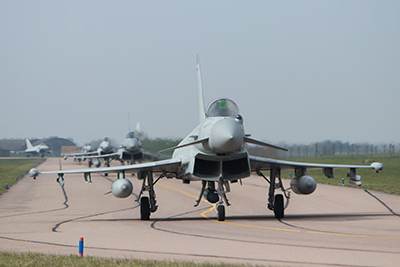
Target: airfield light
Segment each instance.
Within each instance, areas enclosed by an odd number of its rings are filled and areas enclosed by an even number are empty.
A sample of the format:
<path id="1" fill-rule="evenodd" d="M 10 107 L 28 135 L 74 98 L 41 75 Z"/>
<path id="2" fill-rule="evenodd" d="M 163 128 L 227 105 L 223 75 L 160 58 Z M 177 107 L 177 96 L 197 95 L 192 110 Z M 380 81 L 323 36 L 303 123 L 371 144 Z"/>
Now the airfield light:
<path id="1" fill-rule="evenodd" d="M 84 242 L 84 238 L 82 237 L 80 237 L 79 244 L 79 257 L 83 257 L 83 252 Z"/>

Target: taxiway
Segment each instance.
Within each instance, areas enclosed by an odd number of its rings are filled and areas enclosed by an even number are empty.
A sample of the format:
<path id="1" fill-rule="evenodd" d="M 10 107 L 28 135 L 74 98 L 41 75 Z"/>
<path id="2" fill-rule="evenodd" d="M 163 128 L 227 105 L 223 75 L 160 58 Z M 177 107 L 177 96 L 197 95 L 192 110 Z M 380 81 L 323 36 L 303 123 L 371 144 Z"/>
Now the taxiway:
<path id="1" fill-rule="evenodd" d="M 243 180 L 243 185 L 233 183 L 228 197 L 232 205 L 226 208 L 226 222 L 218 222 L 212 205 L 204 201 L 195 209 L 194 204 L 201 186 L 199 181 L 187 185 L 176 179 L 161 179 L 156 186 L 158 210 L 149 221 L 140 221 L 139 216 L 139 205 L 135 194 L 125 199 L 118 199 L 109 193 L 112 180 L 116 179 L 116 175 L 105 176 L 92 174 L 93 184 L 86 184 L 82 175 L 65 175 L 64 189 L 57 183 L 55 175 L 41 175 L 35 180 L 27 177 L 0 197 L 0 251 L 35 252 L 55 254 L 78 254 L 78 243 L 80 236 L 85 238 L 84 254 L 92 256 L 206 262 L 244 263 L 257 265 L 288 266 L 396 266 L 400 261 L 400 196 L 345 187 L 336 187 L 319 184 L 315 193 L 308 196 L 300 196 L 292 193 L 289 205 L 282 220 L 275 219 L 272 212 L 266 209 L 267 184 L 261 177 L 253 176 Z M 59 159 L 51 158 L 37 168 L 41 171 L 59 169 Z M 74 169 L 88 168 L 85 164 L 80 165 L 62 159 L 62 169 Z M 136 178 L 126 175 L 134 183 L 134 194 L 139 192 L 141 184 Z M 383 171 L 377 178 L 385 175 Z"/>

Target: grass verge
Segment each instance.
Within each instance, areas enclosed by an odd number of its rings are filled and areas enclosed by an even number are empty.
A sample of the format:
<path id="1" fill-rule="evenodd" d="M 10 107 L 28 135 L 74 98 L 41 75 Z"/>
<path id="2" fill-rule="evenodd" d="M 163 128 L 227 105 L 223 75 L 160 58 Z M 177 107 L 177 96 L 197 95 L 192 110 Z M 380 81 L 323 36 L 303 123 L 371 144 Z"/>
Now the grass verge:
<path id="1" fill-rule="evenodd" d="M 217 266 L 221 267 L 230 266 L 250 266 L 248 265 L 237 265 L 220 263 L 222 264 L 201 263 L 197 264 L 189 262 L 176 262 L 147 260 L 127 259 L 108 259 L 96 257 L 80 257 L 72 255 L 70 256 L 61 256 L 47 255 L 35 253 L 18 253 L 0 252 L 0 267 L 7 266 L 16 266 L 20 267 L 25 266 L 45 267 L 43 266 L 62 267 L 68 266 L 83 267 L 96 267 L 101 266 L 105 267 L 112 266 L 149 266 L 153 267 L 162 266 L 171 267 L 175 266 L 184 267 L 190 267 L 194 266 L 199 267 Z"/>
<path id="2" fill-rule="evenodd" d="M 31 168 L 40 164 L 46 160 L 41 158 L 39 159 L 32 158 L 30 159 L 0 159 L 0 195 L 4 193 L 6 183 L 10 187 L 16 183 L 16 179 L 20 180 L 23 178 L 22 175 L 25 177 Z"/>

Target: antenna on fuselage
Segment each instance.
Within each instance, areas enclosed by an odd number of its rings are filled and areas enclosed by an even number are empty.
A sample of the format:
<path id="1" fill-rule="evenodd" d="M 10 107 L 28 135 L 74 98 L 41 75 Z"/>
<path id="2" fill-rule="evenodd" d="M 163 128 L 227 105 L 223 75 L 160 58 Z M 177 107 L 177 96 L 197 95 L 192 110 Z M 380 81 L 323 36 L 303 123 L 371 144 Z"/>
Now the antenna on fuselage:
<path id="1" fill-rule="evenodd" d="M 201 122 L 205 120 L 206 116 L 205 110 L 204 97 L 202 83 L 200 65 L 200 58 L 198 54 L 196 58 L 197 62 L 196 68 L 197 72 L 198 86 L 198 92 L 199 110 L 199 121 Z"/>

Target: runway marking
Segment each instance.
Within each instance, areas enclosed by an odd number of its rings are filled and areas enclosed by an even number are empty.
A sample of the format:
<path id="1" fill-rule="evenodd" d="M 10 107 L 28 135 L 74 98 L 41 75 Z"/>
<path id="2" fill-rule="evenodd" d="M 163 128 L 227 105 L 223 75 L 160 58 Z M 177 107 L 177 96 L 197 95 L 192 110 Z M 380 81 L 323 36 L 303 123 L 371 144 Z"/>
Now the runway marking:
<path id="1" fill-rule="evenodd" d="M 200 201 L 213 205 L 210 209 L 199 214 L 206 219 L 217 223 L 238 226 L 242 227 L 255 228 L 269 230 L 292 232 L 311 234 L 318 235 L 326 235 L 333 236 L 352 237 L 369 238 L 380 239 L 387 239 L 400 240 L 400 237 L 380 236 L 357 234 L 335 233 L 331 232 L 313 231 L 308 230 L 306 231 L 291 229 L 278 228 L 262 226 L 243 224 L 223 221 L 219 221 L 214 219 L 212 219 L 205 214 L 215 209 L 215 205 L 203 199 Z M 191 194 L 172 186 L 167 185 L 163 183 L 158 184 L 167 189 L 175 191 L 192 198 L 197 199 L 197 197 Z"/>

